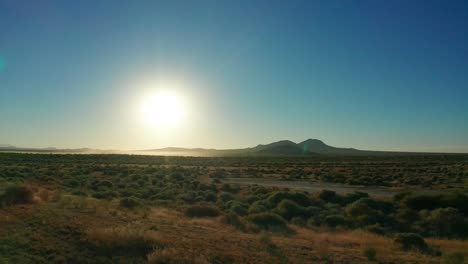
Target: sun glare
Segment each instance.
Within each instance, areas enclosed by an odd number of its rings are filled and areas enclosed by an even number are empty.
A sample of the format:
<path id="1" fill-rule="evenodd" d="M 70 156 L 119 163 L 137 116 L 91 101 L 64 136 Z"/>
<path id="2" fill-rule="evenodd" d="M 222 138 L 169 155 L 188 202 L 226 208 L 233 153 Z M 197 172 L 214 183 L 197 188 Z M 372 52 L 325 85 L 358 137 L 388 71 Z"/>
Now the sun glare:
<path id="1" fill-rule="evenodd" d="M 184 105 L 182 99 L 174 92 L 161 92 L 152 94 L 144 98 L 141 108 L 145 124 L 151 127 L 164 128 L 171 128 L 180 125 L 183 120 L 184 114 Z"/>

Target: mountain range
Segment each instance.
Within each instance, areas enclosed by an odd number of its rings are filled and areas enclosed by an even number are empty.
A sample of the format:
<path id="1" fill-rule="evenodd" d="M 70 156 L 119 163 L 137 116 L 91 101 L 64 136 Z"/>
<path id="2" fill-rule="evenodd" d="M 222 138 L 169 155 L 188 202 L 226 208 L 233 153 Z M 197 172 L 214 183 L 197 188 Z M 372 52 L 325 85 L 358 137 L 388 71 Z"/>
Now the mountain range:
<path id="1" fill-rule="evenodd" d="M 175 148 L 171 147 L 167 148 L 143 150 L 141 152 L 164 155 L 177 155 L 200 156 L 303 156 L 326 155 L 363 155 L 384 153 L 388 152 L 370 151 L 359 150 L 352 148 L 344 148 L 332 147 L 317 139 L 308 139 L 298 144 L 289 140 L 283 140 L 264 145 L 261 144 L 251 148 L 235 149 L 227 149 L 221 150 L 215 149 L 191 148 Z"/>
<path id="2" fill-rule="evenodd" d="M 79 153 L 112 154 L 136 154 L 157 155 L 180 156 L 299 156 L 334 155 L 359 156 L 368 155 L 368 156 L 379 155 L 406 155 L 423 154 L 416 152 L 401 152 L 379 151 L 360 150 L 352 148 L 344 148 L 329 146 L 322 141 L 317 139 L 308 139 L 299 143 L 288 140 L 283 140 L 264 145 L 260 144 L 254 147 L 238 149 L 217 149 L 189 148 L 171 147 L 155 149 L 136 150 L 132 151 L 108 150 L 104 150 L 85 148 L 73 149 L 41 148 L 22 148 L 0 143 L 0 151 L 7 152 L 24 152 L 59 153 Z"/>

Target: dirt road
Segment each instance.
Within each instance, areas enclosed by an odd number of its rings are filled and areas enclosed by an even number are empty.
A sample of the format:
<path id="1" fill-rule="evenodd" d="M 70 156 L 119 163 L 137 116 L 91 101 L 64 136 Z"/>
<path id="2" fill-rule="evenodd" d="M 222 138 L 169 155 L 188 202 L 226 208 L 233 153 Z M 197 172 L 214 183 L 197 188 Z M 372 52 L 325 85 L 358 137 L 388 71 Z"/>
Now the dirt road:
<path id="1" fill-rule="evenodd" d="M 234 183 L 242 185 L 251 185 L 255 184 L 267 187 L 273 187 L 286 188 L 311 192 L 318 192 L 325 189 L 335 191 L 336 193 L 343 194 L 356 191 L 365 192 L 371 196 L 388 198 L 393 196 L 395 193 L 406 190 L 422 194 L 439 194 L 447 191 L 445 190 L 421 189 L 399 189 L 380 187 L 357 186 L 340 184 L 326 183 L 314 183 L 306 181 L 289 181 L 261 178 L 226 178 L 221 181 L 228 183 Z"/>

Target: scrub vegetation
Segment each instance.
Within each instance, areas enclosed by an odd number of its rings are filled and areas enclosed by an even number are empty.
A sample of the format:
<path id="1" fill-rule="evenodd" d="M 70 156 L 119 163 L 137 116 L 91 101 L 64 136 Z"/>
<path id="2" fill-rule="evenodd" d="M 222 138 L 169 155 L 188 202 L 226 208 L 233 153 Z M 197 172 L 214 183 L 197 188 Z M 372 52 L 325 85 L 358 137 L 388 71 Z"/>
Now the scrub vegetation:
<path id="1" fill-rule="evenodd" d="M 172 157 L 117 155 L 78 155 L 1 153 L 0 158 L 0 263 L 207 263 L 340 263 L 463 263 L 468 253 L 468 196 L 465 184 L 468 176 L 468 157 L 463 155 L 440 155 L 400 157 L 327 157 L 293 158 L 256 157 L 242 158 Z M 373 197 L 364 192 L 337 193 L 331 189 L 312 193 L 288 189 L 250 185 L 236 185 L 223 182 L 226 177 L 249 177 L 305 180 L 402 188 L 401 192 L 388 199 Z M 411 191 L 429 186 L 446 190 L 438 195 Z"/>

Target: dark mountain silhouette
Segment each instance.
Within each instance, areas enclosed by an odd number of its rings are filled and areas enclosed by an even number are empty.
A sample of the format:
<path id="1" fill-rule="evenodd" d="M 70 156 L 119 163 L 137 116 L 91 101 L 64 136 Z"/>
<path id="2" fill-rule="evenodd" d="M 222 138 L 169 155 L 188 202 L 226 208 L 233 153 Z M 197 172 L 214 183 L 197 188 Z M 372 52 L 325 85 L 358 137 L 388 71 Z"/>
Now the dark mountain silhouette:
<path id="1" fill-rule="evenodd" d="M 329 146 L 324 143 L 320 140 L 316 139 L 309 139 L 297 144 L 299 146 L 305 151 L 313 152 L 323 154 L 340 154 L 342 155 L 347 154 L 351 155 L 362 154 L 370 151 L 363 151 L 352 148 L 340 148 Z"/>
<path id="2" fill-rule="evenodd" d="M 66 149 L 60 149 L 53 147 L 41 148 L 19 147 L 3 144 L 4 145 L 0 145 L 0 151 L 7 152 L 22 152 L 43 153 L 108 153 L 113 151 L 105 150 L 100 150 L 88 148 Z"/>
<path id="3" fill-rule="evenodd" d="M 399 155 L 442 154 L 440 153 L 406 152 L 378 151 L 360 150 L 352 148 L 342 148 L 330 146 L 317 139 L 308 139 L 302 142 L 297 143 L 287 140 L 283 140 L 264 145 L 262 144 L 250 148 L 236 149 L 215 149 L 193 148 L 170 147 L 157 149 L 153 149 L 130 151 L 108 150 L 103 150 L 86 148 L 74 149 L 42 148 L 25 148 L 4 144 L 0 145 L 0 151 L 7 152 L 24 152 L 61 153 L 87 153 L 104 154 L 108 153 L 123 154 L 138 154 L 161 155 L 184 156 L 302 156 L 306 157 L 320 155 L 325 155 L 370 156 L 395 155 Z"/>
<path id="4" fill-rule="evenodd" d="M 203 149 L 199 148 L 195 149 L 179 148 L 169 148 L 146 150 L 143 152 L 152 152 L 156 154 L 160 153 L 166 155 L 174 154 L 181 155 L 219 156 L 300 156 L 323 155 L 364 155 L 376 153 L 383 153 L 385 152 L 369 151 L 364 151 L 351 148 L 339 148 L 330 146 L 317 139 L 309 139 L 299 143 L 295 143 L 289 140 L 283 140 L 264 145 L 261 144 L 251 148 L 222 150 L 210 149 Z"/>
<path id="5" fill-rule="evenodd" d="M 280 141 L 265 145 L 259 145 L 251 149 L 250 152 L 266 155 L 279 155 L 290 156 L 303 155 L 312 154 L 311 152 L 307 151 L 303 151 L 303 149 L 297 144 L 291 141 L 287 140 L 282 140 L 284 141 Z"/>

